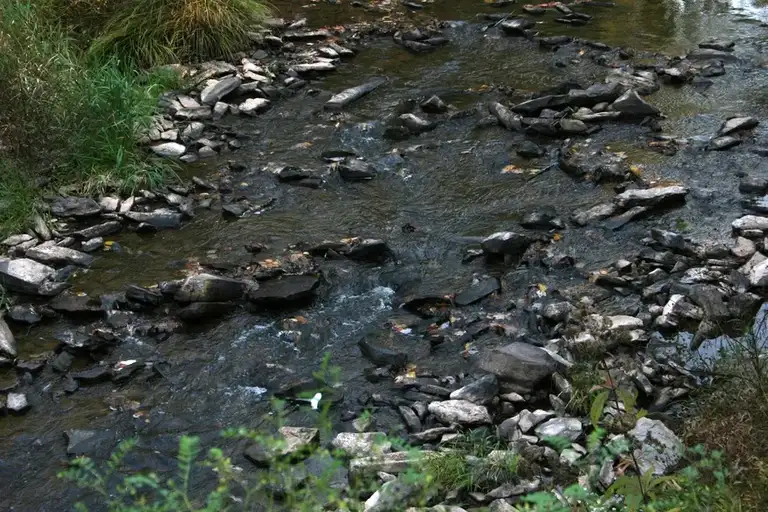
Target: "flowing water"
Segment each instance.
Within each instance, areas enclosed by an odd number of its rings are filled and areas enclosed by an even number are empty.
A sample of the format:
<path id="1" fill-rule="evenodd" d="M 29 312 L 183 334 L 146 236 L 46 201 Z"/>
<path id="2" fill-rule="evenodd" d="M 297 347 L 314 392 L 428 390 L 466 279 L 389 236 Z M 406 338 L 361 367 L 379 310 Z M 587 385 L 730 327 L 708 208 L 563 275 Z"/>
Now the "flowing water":
<path id="1" fill-rule="evenodd" d="M 277 198 L 276 205 L 261 215 L 232 221 L 223 220 L 218 211 L 202 211 L 181 229 L 148 236 L 126 234 L 116 237 L 124 252 L 104 252 L 90 270 L 76 277 L 74 289 L 94 295 L 116 291 L 126 284 L 146 285 L 182 276 L 185 265 L 200 261 L 240 265 L 254 258 L 243 249 L 244 242 L 265 242 L 270 249 L 257 259 L 277 254 L 292 244 L 357 236 L 386 239 L 398 260 L 379 267 L 344 260 L 320 263 L 327 282 L 313 306 L 276 315 L 238 309 L 222 321 L 198 326 L 158 343 L 135 335 L 117 348 L 111 359 L 144 358 L 156 361 L 162 376 L 136 378 L 121 387 L 106 383 L 87 386 L 70 395 L 55 392 L 62 385 L 51 376 L 22 383 L 34 407 L 23 417 L 0 417 L 0 510 L 60 511 L 80 493 L 54 477 L 67 459 L 62 431 L 73 428 L 114 429 L 120 436 L 139 435 L 142 440 L 134 465 L 162 471 L 170 469 L 178 434 L 197 433 L 210 442 L 224 426 L 260 426 L 269 394 L 289 382 L 310 376 L 327 352 L 340 371 L 345 393 L 341 409 L 360 412 L 360 399 L 379 389 L 362 378 L 363 361 L 356 344 L 364 334 L 408 352 L 419 368 L 444 375 L 468 370 L 459 346 L 447 346 L 430 353 L 419 340 L 388 329 L 401 297 L 412 290 L 451 293 L 466 288 L 477 274 L 502 276 L 505 289 L 497 305 L 539 281 L 578 294 L 585 270 L 594 270 L 637 251 L 650 226 L 685 231 L 692 239 L 728 241 L 730 221 L 740 214 L 737 173 L 768 174 L 764 159 L 745 151 L 709 152 L 686 150 L 668 158 L 647 150 L 648 129 L 635 125 L 609 125 L 591 139 L 628 155 L 648 179 L 679 181 L 693 188 L 686 205 L 630 224 L 618 232 L 594 228 L 564 230 L 556 248 L 577 258 L 577 268 L 550 274 L 536 268 L 512 272 L 475 262 L 463 264 L 464 239 L 510 228 L 527 212 L 552 207 L 561 217 L 614 196 L 611 188 L 577 181 L 555 168 L 535 176 L 501 173 L 506 164 L 545 169 L 553 160 L 523 161 L 513 151 L 524 137 L 496 127 L 478 128 L 473 117 L 443 122 L 435 130 L 399 143 L 382 139 L 386 118 L 407 102 L 436 94 L 461 109 L 502 97 L 493 88 L 508 87 L 520 92 L 544 90 L 572 78 L 586 84 L 603 78 L 607 70 L 574 53 L 554 53 L 522 38 L 505 37 L 475 15 L 500 12 L 478 0 L 434 1 L 413 19 L 434 16 L 455 22 L 444 32 L 452 43 L 432 54 L 413 56 L 387 38 L 374 38 L 336 73 L 311 87 L 334 93 L 377 75 L 388 78 L 386 85 L 347 108 L 341 122 L 321 110 L 328 93 L 301 92 L 256 119 L 224 119 L 246 142 L 231 158 L 250 169 L 234 175 L 239 194 L 255 199 Z M 584 7 L 595 18 L 586 26 L 574 28 L 554 23 L 552 13 L 537 19 L 544 35 L 567 34 L 642 51 L 642 58 L 653 59 L 653 52 L 681 55 L 709 37 L 733 38 L 740 61 L 708 89 L 666 86 L 648 98 L 666 114 L 664 133 L 686 137 L 711 136 L 727 116 L 740 112 L 768 119 L 767 75 L 761 64 L 768 11 L 747 1 L 621 1 L 614 8 Z M 323 189 L 313 190 L 280 184 L 260 168 L 272 161 L 323 171 L 322 150 L 341 147 L 353 149 L 383 171 L 370 183 L 349 184 L 331 175 Z M 347 5 L 275 1 L 276 7 L 284 18 L 308 17 L 310 26 L 329 26 L 378 17 Z M 58 322 L 16 333 L 22 358 L 56 348 L 55 334 L 71 326 Z M 187 170 L 198 175 L 215 175 L 223 162 L 212 162 Z M 754 133 L 758 141 L 768 141 L 762 125 Z M 312 421 L 311 413 L 303 412 L 294 421 Z M 3 383 L 14 375 L 1 373 Z M 388 427 L 388 417 L 376 418 Z"/>

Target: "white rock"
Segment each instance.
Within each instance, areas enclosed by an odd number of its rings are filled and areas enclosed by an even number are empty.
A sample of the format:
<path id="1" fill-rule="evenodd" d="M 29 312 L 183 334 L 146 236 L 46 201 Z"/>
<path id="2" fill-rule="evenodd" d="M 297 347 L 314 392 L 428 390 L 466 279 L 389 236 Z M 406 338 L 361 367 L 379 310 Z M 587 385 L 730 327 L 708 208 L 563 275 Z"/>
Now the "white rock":
<path id="1" fill-rule="evenodd" d="M 681 440 L 665 425 L 660 421 L 647 418 L 640 418 L 633 429 L 628 432 L 629 436 L 642 445 L 634 452 L 641 474 L 652 468 L 654 474 L 661 475 L 674 468 L 683 456 L 684 446 Z"/>
<path id="2" fill-rule="evenodd" d="M 738 270 L 743 274 L 747 276 L 751 273 L 754 268 L 768 259 L 766 256 L 759 252 L 757 252 Z"/>
<path id="3" fill-rule="evenodd" d="M 535 432 L 539 438 L 552 437 L 560 437 L 568 439 L 570 441 L 574 441 L 582 435 L 583 429 L 581 421 L 575 418 L 554 418 L 543 423 L 536 427 Z"/>
<path id="4" fill-rule="evenodd" d="M 225 96 L 239 87 L 241 83 L 240 79 L 236 77 L 227 77 L 211 83 L 201 91 L 200 96 L 202 103 L 209 105 L 213 105 L 219 101 Z"/>
<path id="5" fill-rule="evenodd" d="M 738 258 L 748 258 L 752 256 L 757 251 L 756 244 L 752 240 L 742 237 L 737 237 L 734 247 L 731 248 L 731 253 Z"/>
<path id="6" fill-rule="evenodd" d="M 9 393 L 7 396 L 7 401 L 6 406 L 8 410 L 14 412 L 19 413 L 24 411 L 29 408 L 29 404 L 26 395 L 21 393 Z"/>
<path id="7" fill-rule="evenodd" d="M 253 116 L 269 107 L 270 101 L 266 99 L 262 98 L 249 98 L 244 102 L 239 105 L 239 112 L 243 114 Z"/>
<path id="8" fill-rule="evenodd" d="M 151 146 L 152 151 L 159 156 L 163 157 L 172 158 L 180 157 L 186 151 L 186 147 L 182 144 L 175 142 L 168 142 L 160 144 Z"/>
<path id="9" fill-rule="evenodd" d="M 440 402 L 433 402 L 429 404 L 428 411 L 436 417 L 441 423 L 452 424 L 457 423 L 463 425 L 469 425 L 490 424 L 492 420 L 487 408 L 467 401 L 459 400 L 448 400 Z"/>
<path id="10" fill-rule="evenodd" d="M 638 318 L 626 315 L 616 315 L 607 318 L 610 323 L 609 329 L 613 332 L 631 330 L 643 327 L 643 321 Z"/>
<path id="11" fill-rule="evenodd" d="M 751 286 L 756 287 L 763 287 L 768 286 L 768 260 L 765 260 L 760 263 L 754 266 L 748 274 L 748 278 Z"/>
<path id="12" fill-rule="evenodd" d="M 746 215 L 732 222 L 732 228 L 737 231 L 746 230 L 764 230 L 768 229 L 768 217 L 764 217 L 752 215 Z"/>
<path id="13" fill-rule="evenodd" d="M 524 410 L 519 414 L 518 427 L 522 433 L 526 433 L 541 423 L 555 416 L 554 411 L 546 411 L 539 409 L 532 412 Z"/>
<path id="14" fill-rule="evenodd" d="M 50 278 L 56 271 L 52 268 L 30 259 L 23 258 L 15 259 L 0 258 L 0 281 L 7 289 L 23 293 L 38 294 L 40 290 L 40 286 Z"/>
<path id="15" fill-rule="evenodd" d="M 335 448 L 344 452 L 345 454 L 356 457 L 366 457 L 391 451 L 391 443 L 387 439 L 386 434 L 379 432 L 367 432 L 361 433 L 341 432 L 333 439 L 332 444 Z"/>
<path id="16" fill-rule="evenodd" d="M 31 241 L 34 238 L 28 234 L 19 234 L 17 235 L 13 235 L 7 238 L 1 242 L 2 245 L 7 246 L 14 246 L 18 245 L 22 243 Z"/>

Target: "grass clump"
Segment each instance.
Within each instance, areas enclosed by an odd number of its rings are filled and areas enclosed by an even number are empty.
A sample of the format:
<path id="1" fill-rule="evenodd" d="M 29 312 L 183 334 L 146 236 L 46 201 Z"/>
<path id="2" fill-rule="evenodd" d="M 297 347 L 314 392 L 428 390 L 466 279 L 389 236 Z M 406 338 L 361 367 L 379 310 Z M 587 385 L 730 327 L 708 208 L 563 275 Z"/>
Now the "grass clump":
<path id="1" fill-rule="evenodd" d="M 99 55 L 114 55 L 124 62 L 129 62 L 142 67 L 215 58 L 227 58 L 247 47 L 249 43 L 248 32 L 254 30 L 270 12 L 265 4 L 255 0 L 134 0 L 119 2 L 105 23 L 101 34 L 93 44 L 92 50 Z"/>
<path id="2" fill-rule="evenodd" d="M 423 469 L 430 477 L 431 483 L 440 489 L 447 489 L 459 492 L 489 491 L 503 484 L 518 481 L 518 475 L 521 458 L 518 454 L 507 451 L 501 442 L 485 429 L 479 429 L 461 435 L 449 444 L 447 449 L 443 451 L 424 453 Z"/>
<path id="3" fill-rule="evenodd" d="M 0 8 L 0 104 L 0 169 L 0 231 L 7 232 L 20 228 L 34 207 L 34 200 L 44 188 L 66 187 L 85 194 L 109 189 L 127 190 L 158 185 L 172 170 L 171 164 L 154 157 L 137 143 L 140 132 L 149 126 L 156 111 L 158 94 L 169 87 L 178 87 L 180 79 L 166 72 L 144 73 L 124 69 L 116 59 L 98 60 L 89 57 L 74 45 L 68 34 L 33 4 L 17 0 L 5 0 Z"/>

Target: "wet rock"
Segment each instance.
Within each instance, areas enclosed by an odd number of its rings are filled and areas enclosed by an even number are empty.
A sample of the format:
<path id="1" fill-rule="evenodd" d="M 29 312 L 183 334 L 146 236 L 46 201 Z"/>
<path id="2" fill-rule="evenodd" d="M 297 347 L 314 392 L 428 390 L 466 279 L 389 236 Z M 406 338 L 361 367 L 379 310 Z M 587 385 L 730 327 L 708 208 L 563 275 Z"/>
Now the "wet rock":
<path id="1" fill-rule="evenodd" d="M 474 284 L 468 289 L 456 295 L 454 302 L 459 306 L 466 306 L 475 303 L 492 294 L 500 290 L 501 286 L 499 280 L 496 278 L 487 278 L 489 279 L 484 279 Z"/>
<path id="2" fill-rule="evenodd" d="M 347 89 L 331 97 L 325 104 L 325 108 L 331 110 L 338 110 L 344 107 L 368 94 L 384 84 L 386 80 L 382 78 L 375 78 L 361 85 Z"/>
<path id="3" fill-rule="evenodd" d="M 209 105 L 213 105 L 221 100 L 225 96 L 238 88 L 242 82 L 239 77 L 227 77 L 217 81 L 213 82 L 202 90 L 200 94 L 200 99 L 203 104 Z"/>
<path id="4" fill-rule="evenodd" d="M 536 144 L 528 140 L 524 140 L 521 144 L 517 150 L 517 154 L 525 158 L 539 158 L 545 155 L 545 150 Z"/>
<path id="5" fill-rule="evenodd" d="M 20 414 L 26 412 L 30 407 L 30 405 L 25 394 L 19 393 L 8 393 L 6 400 L 6 408 L 10 413 L 15 414 Z"/>
<path id="6" fill-rule="evenodd" d="M 378 366 L 385 366 L 395 368 L 403 368 L 407 364 L 408 356 L 406 352 L 397 352 L 393 350 L 377 346 L 364 339 L 358 340 L 358 345 L 364 357 Z"/>
<path id="7" fill-rule="evenodd" d="M 570 107 L 591 107 L 606 102 L 611 103 L 618 99 L 625 91 L 625 87 L 621 84 L 617 82 L 609 82 L 611 83 L 594 84 L 585 89 L 570 89 L 562 102 Z"/>
<path id="8" fill-rule="evenodd" d="M 407 130 L 413 134 L 417 134 L 434 129 L 436 125 L 433 123 L 409 113 L 400 115 L 398 119 Z"/>
<path id="9" fill-rule="evenodd" d="M 751 286 L 756 287 L 763 287 L 768 286 L 768 260 L 765 260 L 757 264 L 752 267 L 747 277 Z"/>
<path id="10" fill-rule="evenodd" d="M 332 442 L 333 447 L 347 455 L 353 457 L 365 457 L 391 452 L 391 443 L 383 432 L 375 432 L 355 433 L 343 432 L 336 435 Z"/>
<path id="11" fill-rule="evenodd" d="M 554 211 L 537 211 L 526 214 L 521 221 L 520 225 L 525 228 L 532 229 L 564 229 L 565 225 L 561 219 L 559 219 Z"/>
<path id="12" fill-rule="evenodd" d="M 178 317 L 182 320 L 189 323 L 198 322 L 221 317 L 233 311 L 235 308 L 230 302 L 194 302 L 181 309 L 177 312 Z"/>
<path id="13" fill-rule="evenodd" d="M 496 375 L 501 382 L 508 382 L 525 390 L 529 390 L 545 379 L 551 376 L 558 369 L 558 363 L 544 349 L 520 342 L 515 342 L 505 346 L 485 351 L 480 357 L 478 365 L 481 370 Z"/>
<path id="14" fill-rule="evenodd" d="M 498 119 L 499 123 L 507 129 L 512 131 L 516 131 L 520 132 L 523 131 L 522 117 L 514 113 L 502 104 L 497 102 L 489 103 L 489 112 Z"/>
<path id="15" fill-rule="evenodd" d="M 440 97 L 434 95 L 429 98 L 421 103 L 420 107 L 424 112 L 434 114 L 444 113 L 448 110 L 448 106 L 445 103 Z"/>
<path id="16" fill-rule="evenodd" d="M 183 214 L 167 209 L 159 209 L 151 212 L 138 212 L 130 211 L 122 214 L 127 218 L 135 222 L 149 225 L 159 229 L 176 229 L 180 227 L 182 222 Z"/>
<path id="17" fill-rule="evenodd" d="M 499 389 L 498 381 L 495 375 L 489 374 L 482 377 L 475 381 L 450 393 L 450 400 L 461 400 L 471 402 L 476 404 L 485 405 L 491 402 L 498 393 Z"/>
<path id="18" fill-rule="evenodd" d="M 246 283 L 239 280 L 208 274 L 198 274 L 186 278 L 174 295 L 174 299 L 179 302 L 185 303 L 194 302 L 225 302 L 240 299 L 246 291 Z"/>
<path id="19" fill-rule="evenodd" d="M 12 332 L 4 320 L 0 317 L 0 356 L 5 356 L 11 358 L 15 358 L 17 354 L 17 349 L 15 339 Z"/>
<path id="20" fill-rule="evenodd" d="M 100 237 L 96 237 L 86 241 L 81 244 L 81 250 L 86 253 L 98 251 L 100 249 L 104 246 L 104 239 Z"/>
<path id="21" fill-rule="evenodd" d="M 441 422 L 445 424 L 476 425 L 487 424 L 493 423 L 488 410 L 484 407 L 465 400 L 448 400 L 440 402 L 433 402 L 429 404 L 428 411 L 433 415 Z"/>
<path id="22" fill-rule="evenodd" d="M 54 358 L 51 364 L 53 370 L 60 373 L 64 373 L 68 372 L 71 367 L 73 363 L 75 358 L 69 351 L 64 350 L 57 354 Z"/>
<path id="23" fill-rule="evenodd" d="M 346 181 L 366 181 L 372 179 L 376 176 L 376 172 L 372 165 L 362 160 L 354 158 L 347 158 L 343 161 L 338 163 L 337 166 L 338 171 L 341 178 Z"/>
<path id="24" fill-rule="evenodd" d="M 511 108 L 512 111 L 521 114 L 530 116 L 532 115 L 536 115 L 545 109 L 552 108 L 560 108 L 566 106 L 568 103 L 565 95 L 547 95 L 520 103 Z"/>
<path id="25" fill-rule="evenodd" d="M 707 149 L 713 151 L 721 151 L 726 150 L 741 144 L 742 140 L 735 137 L 729 136 L 722 136 L 720 137 L 716 137 L 710 140 Z"/>
<path id="26" fill-rule="evenodd" d="M 481 244 L 482 249 L 486 255 L 500 255 L 519 256 L 529 247 L 533 240 L 526 235 L 509 231 L 495 233 L 484 239 Z"/>
<path id="27" fill-rule="evenodd" d="M 31 305 L 28 304 L 24 305 L 15 305 L 11 307 L 8 312 L 8 317 L 15 322 L 33 325 L 42 321 L 42 316 L 38 310 L 38 309 Z"/>
<path id="28" fill-rule="evenodd" d="M 112 375 L 111 367 L 103 364 L 100 364 L 81 371 L 71 373 L 70 376 L 75 380 L 82 383 L 95 383 L 110 379 Z"/>
<path id="29" fill-rule="evenodd" d="M 67 446 L 66 450 L 68 455 L 77 456 L 94 456 L 101 455 L 110 451 L 116 442 L 116 435 L 113 431 L 107 430 L 83 430 L 76 429 L 64 431 L 64 436 Z"/>
<path id="30" fill-rule="evenodd" d="M 668 186 L 645 189 L 636 189 L 625 191 L 614 198 L 614 202 L 621 208 L 632 208 L 636 206 L 643 206 L 652 208 L 667 203 L 684 200 L 690 189 L 682 186 Z"/>
<path id="31" fill-rule="evenodd" d="M 26 256 L 41 263 L 52 265 L 61 265 L 72 264 L 86 267 L 91 265 L 94 259 L 91 255 L 75 250 L 50 244 L 43 244 L 35 247 L 27 251 Z"/>
<path id="32" fill-rule="evenodd" d="M 287 276 L 262 283 L 260 287 L 256 290 L 250 290 L 248 293 L 248 298 L 257 305 L 269 308 L 274 307 L 282 307 L 293 306 L 310 301 L 314 296 L 320 282 L 318 277 L 306 275 L 298 275 L 294 276 Z"/>
<path id="33" fill-rule="evenodd" d="M 170 158 L 176 158 L 182 156 L 186 151 L 186 147 L 182 144 L 175 142 L 168 142 L 159 144 L 150 146 L 151 150 L 157 155 L 161 157 Z"/>
<path id="34" fill-rule="evenodd" d="M 556 36 L 542 37 L 537 38 L 538 43 L 542 46 L 560 46 L 568 44 L 574 39 L 571 36 L 563 35 Z"/>
<path id="35" fill-rule="evenodd" d="M 756 127 L 759 124 L 758 120 L 752 117 L 733 117 L 724 122 L 717 134 L 718 137 L 729 135 L 733 133 L 751 129 Z"/>
<path id="36" fill-rule="evenodd" d="M 499 28 L 507 35 L 514 36 L 525 36 L 527 30 L 532 28 L 534 26 L 534 22 L 530 20 L 522 18 L 514 18 L 512 19 L 508 19 L 499 24 Z"/>
<path id="37" fill-rule="evenodd" d="M 617 230 L 619 229 L 636 218 L 641 216 L 649 210 L 649 207 L 640 206 L 636 206 L 616 216 L 611 218 L 605 222 L 605 228 L 613 230 Z"/>
<path id="38" fill-rule="evenodd" d="M 358 261 L 377 262 L 381 262 L 389 258 L 393 253 L 384 240 L 372 239 L 364 239 L 355 241 L 347 247 L 341 250 L 342 254 L 348 258 Z"/>
<path id="39" fill-rule="evenodd" d="M 660 114 L 659 110 L 645 101 L 633 90 L 629 90 L 613 102 L 611 106 L 612 110 L 616 111 L 629 116 L 654 116 Z"/>
<path id="40" fill-rule="evenodd" d="M 640 444 L 640 447 L 633 452 L 639 466 L 639 472 L 644 473 L 652 468 L 654 475 L 662 475 L 674 469 L 681 459 L 684 451 L 684 445 L 672 431 L 660 421 L 647 418 L 638 419 L 635 427 L 628 432 L 628 436 Z"/>
<path id="41" fill-rule="evenodd" d="M 710 49 L 726 52 L 732 52 L 735 45 L 735 41 L 730 41 L 714 39 L 709 40 L 698 44 L 699 48 Z"/>
<path id="42" fill-rule="evenodd" d="M 617 211 L 617 206 L 613 203 L 602 203 L 588 209 L 576 212 L 572 215 L 571 219 L 573 223 L 580 226 L 584 226 L 600 220 L 602 220 L 611 216 Z"/>
<path id="43" fill-rule="evenodd" d="M 101 208 L 96 201 L 90 198 L 65 196 L 54 198 L 51 203 L 51 213 L 57 217 L 85 217 L 97 215 L 101 212 Z"/>
<path id="44" fill-rule="evenodd" d="M 691 51 L 685 58 L 691 61 L 719 60 L 726 62 L 730 62 L 738 60 L 738 58 L 730 52 L 707 48 L 701 48 Z"/>
<path id="45" fill-rule="evenodd" d="M 128 285 L 125 290 L 125 297 L 129 300 L 152 306 L 157 306 L 162 302 L 163 298 L 161 293 L 156 290 L 152 290 L 134 285 Z"/>
<path id="46" fill-rule="evenodd" d="M 22 258 L 12 260 L 5 258 L 0 258 L 0 283 L 9 290 L 29 294 L 40 294 L 42 285 L 52 278 L 55 273 L 54 269 L 30 259 Z"/>
<path id="47" fill-rule="evenodd" d="M 62 313 L 75 314 L 101 314 L 103 310 L 101 300 L 87 295 L 76 295 L 68 293 L 62 293 L 53 299 L 50 303 L 50 307 L 55 311 Z"/>
<path id="48" fill-rule="evenodd" d="M 241 114 L 250 116 L 254 116 L 261 112 L 265 111 L 269 107 L 271 102 L 269 100 L 262 98 L 248 98 L 242 103 L 238 105 L 238 110 Z"/>
<path id="49" fill-rule="evenodd" d="M 300 64 L 294 65 L 291 69 L 299 74 L 322 73 L 333 71 L 337 68 L 335 65 L 329 62 L 313 62 L 315 63 Z"/>

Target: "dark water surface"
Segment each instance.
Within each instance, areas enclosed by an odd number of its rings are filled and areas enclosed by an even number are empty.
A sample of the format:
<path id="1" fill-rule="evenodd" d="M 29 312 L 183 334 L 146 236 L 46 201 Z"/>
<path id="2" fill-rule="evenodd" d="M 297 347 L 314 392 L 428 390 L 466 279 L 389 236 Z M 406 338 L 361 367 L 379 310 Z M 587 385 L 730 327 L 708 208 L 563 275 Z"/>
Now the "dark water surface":
<path id="1" fill-rule="evenodd" d="M 223 426 L 259 426 L 269 393 L 317 369 L 325 352 L 341 370 L 348 410 L 367 391 L 377 389 L 362 378 L 363 361 L 355 344 L 362 335 L 373 333 L 381 343 L 394 345 L 412 354 L 418 367 L 444 375 L 467 370 L 458 345 L 427 353 L 419 339 L 400 335 L 385 327 L 405 290 L 420 289 L 450 294 L 469 285 L 474 275 L 490 274 L 504 278 L 506 300 L 532 283 L 546 282 L 563 289 L 578 290 L 584 281 L 580 270 L 594 270 L 635 252 L 650 226 L 684 230 L 692 239 L 728 241 L 731 221 L 740 214 L 736 173 L 745 172 L 768 177 L 768 168 L 761 158 L 740 150 L 725 153 L 683 151 L 669 158 L 647 150 L 648 128 L 632 125 L 608 125 L 591 139 L 626 153 L 648 178 L 681 182 L 693 188 L 685 206 L 631 224 L 617 233 L 598 228 L 566 229 L 556 248 L 575 257 L 581 268 L 548 275 L 536 268 L 511 273 L 476 262 L 464 264 L 461 237 L 485 235 L 511 227 L 528 211 L 550 207 L 563 217 L 614 196 L 611 188 L 576 181 L 556 168 L 534 177 L 500 172 L 508 164 L 541 169 L 553 162 L 549 156 L 533 162 L 520 160 L 513 150 L 525 138 L 497 127 L 477 129 L 473 117 L 444 122 L 433 131 L 396 144 L 382 139 L 385 121 L 405 100 L 437 95 L 463 109 L 500 97 L 485 91 L 501 85 L 520 91 L 538 91 L 572 78 L 588 83 L 602 79 L 608 70 L 569 53 L 565 68 L 553 64 L 562 57 L 523 39 L 505 37 L 496 30 L 484 31 L 475 14 L 499 11 L 478 1 L 435 1 L 421 14 L 457 22 L 445 32 L 452 44 L 429 55 L 412 55 L 385 38 L 374 40 L 335 74 L 312 86 L 334 93 L 378 75 L 388 77 L 388 84 L 346 109 L 346 119 L 337 123 L 321 111 L 328 92 L 313 96 L 300 92 L 258 118 L 224 120 L 245 136 L 245 146 L 231 158 L 254 169 L 235 175 L 235 184 L 248 198 L 278 198 L 275 206 L 259 216 L 228 222 L 217 211 L 201 212 L 181 229 L 146 237 L 129 233 L 115 238 L 126 252 L 103 254 L 90 270 L 76 277 L 75 288 L 93 295 L 119 290 L 125 284 L 147 285 L 182 276 L 183 261 L 249 261 L 244 242 L 266 241 L 272 256 L 294 243 L 357 236 L 387 239 L 399 262 L 377 267 L 345 261 L 320 263 L 328 282 L 316 304 L 296 312 L 272 315 L 236 310 L 227 319 L 177 334 L 161 344 L 134 336 L 116 349 L 115 357 L 163 360 L 163 378 L 135 379 L 124 387 L 100 383 L 54 399 L 58 381 L 42 378 L 24 386 L 34 407 L 23 417 L 0 417 L 0 510 L 65 511 L 79 493 L 54 477 L 67 460 L 61 431 L 72 428 L 110 428 L 122 435 L 142 435 L 138 466 L 169 469 L 179 432 L 199 433 L 210 441 Z M 711 136 L 727 116 L 743 112 L 765 120 L 768 106 L 766 71 L 761 67 L 766 29 L 758 26 L 768 12 L 748 2 L 622 1 L 614 8 L 582 8 L 595 16 L 590 25 L 574 28 L 554 23 L 552 14 L 538 18 L 542 34 L 569 34 L 614 45 L 674 55 L 683 54 L 708 37 L 736 39 L 736 54 L 742 58 L 708 89 L 665 86 L 647 99 L 665 112 L 664 133 L 686 137 Z M 383 171 L 370 183 L 348 184 L 331 175 L 325 188 L 313 190 L 279 184 L 259 169 L 270 161 L 325 170 L 319 156 L 324 148 L 351 147 Z M 334 25 L 380 17 L 345 5 L 277 1 L 273 2 L 284 18 L 309 17 L 310 26 Z M 21 358 L 56 348 L 55 334 L 68 326 L 55 323 L 17 333 Z M 188 171 L 212 175 L 223 162 L 212 162 Z M 284 321 L 298 313 L 307 319 L 302 325 Z M 758 141 L 768 141 L 763 125 L 754 132 Z M 414 233 L 403 233 L 405 223 L 417 228 Z M 312 421 L 310 412 L 295 421 Z"/>

